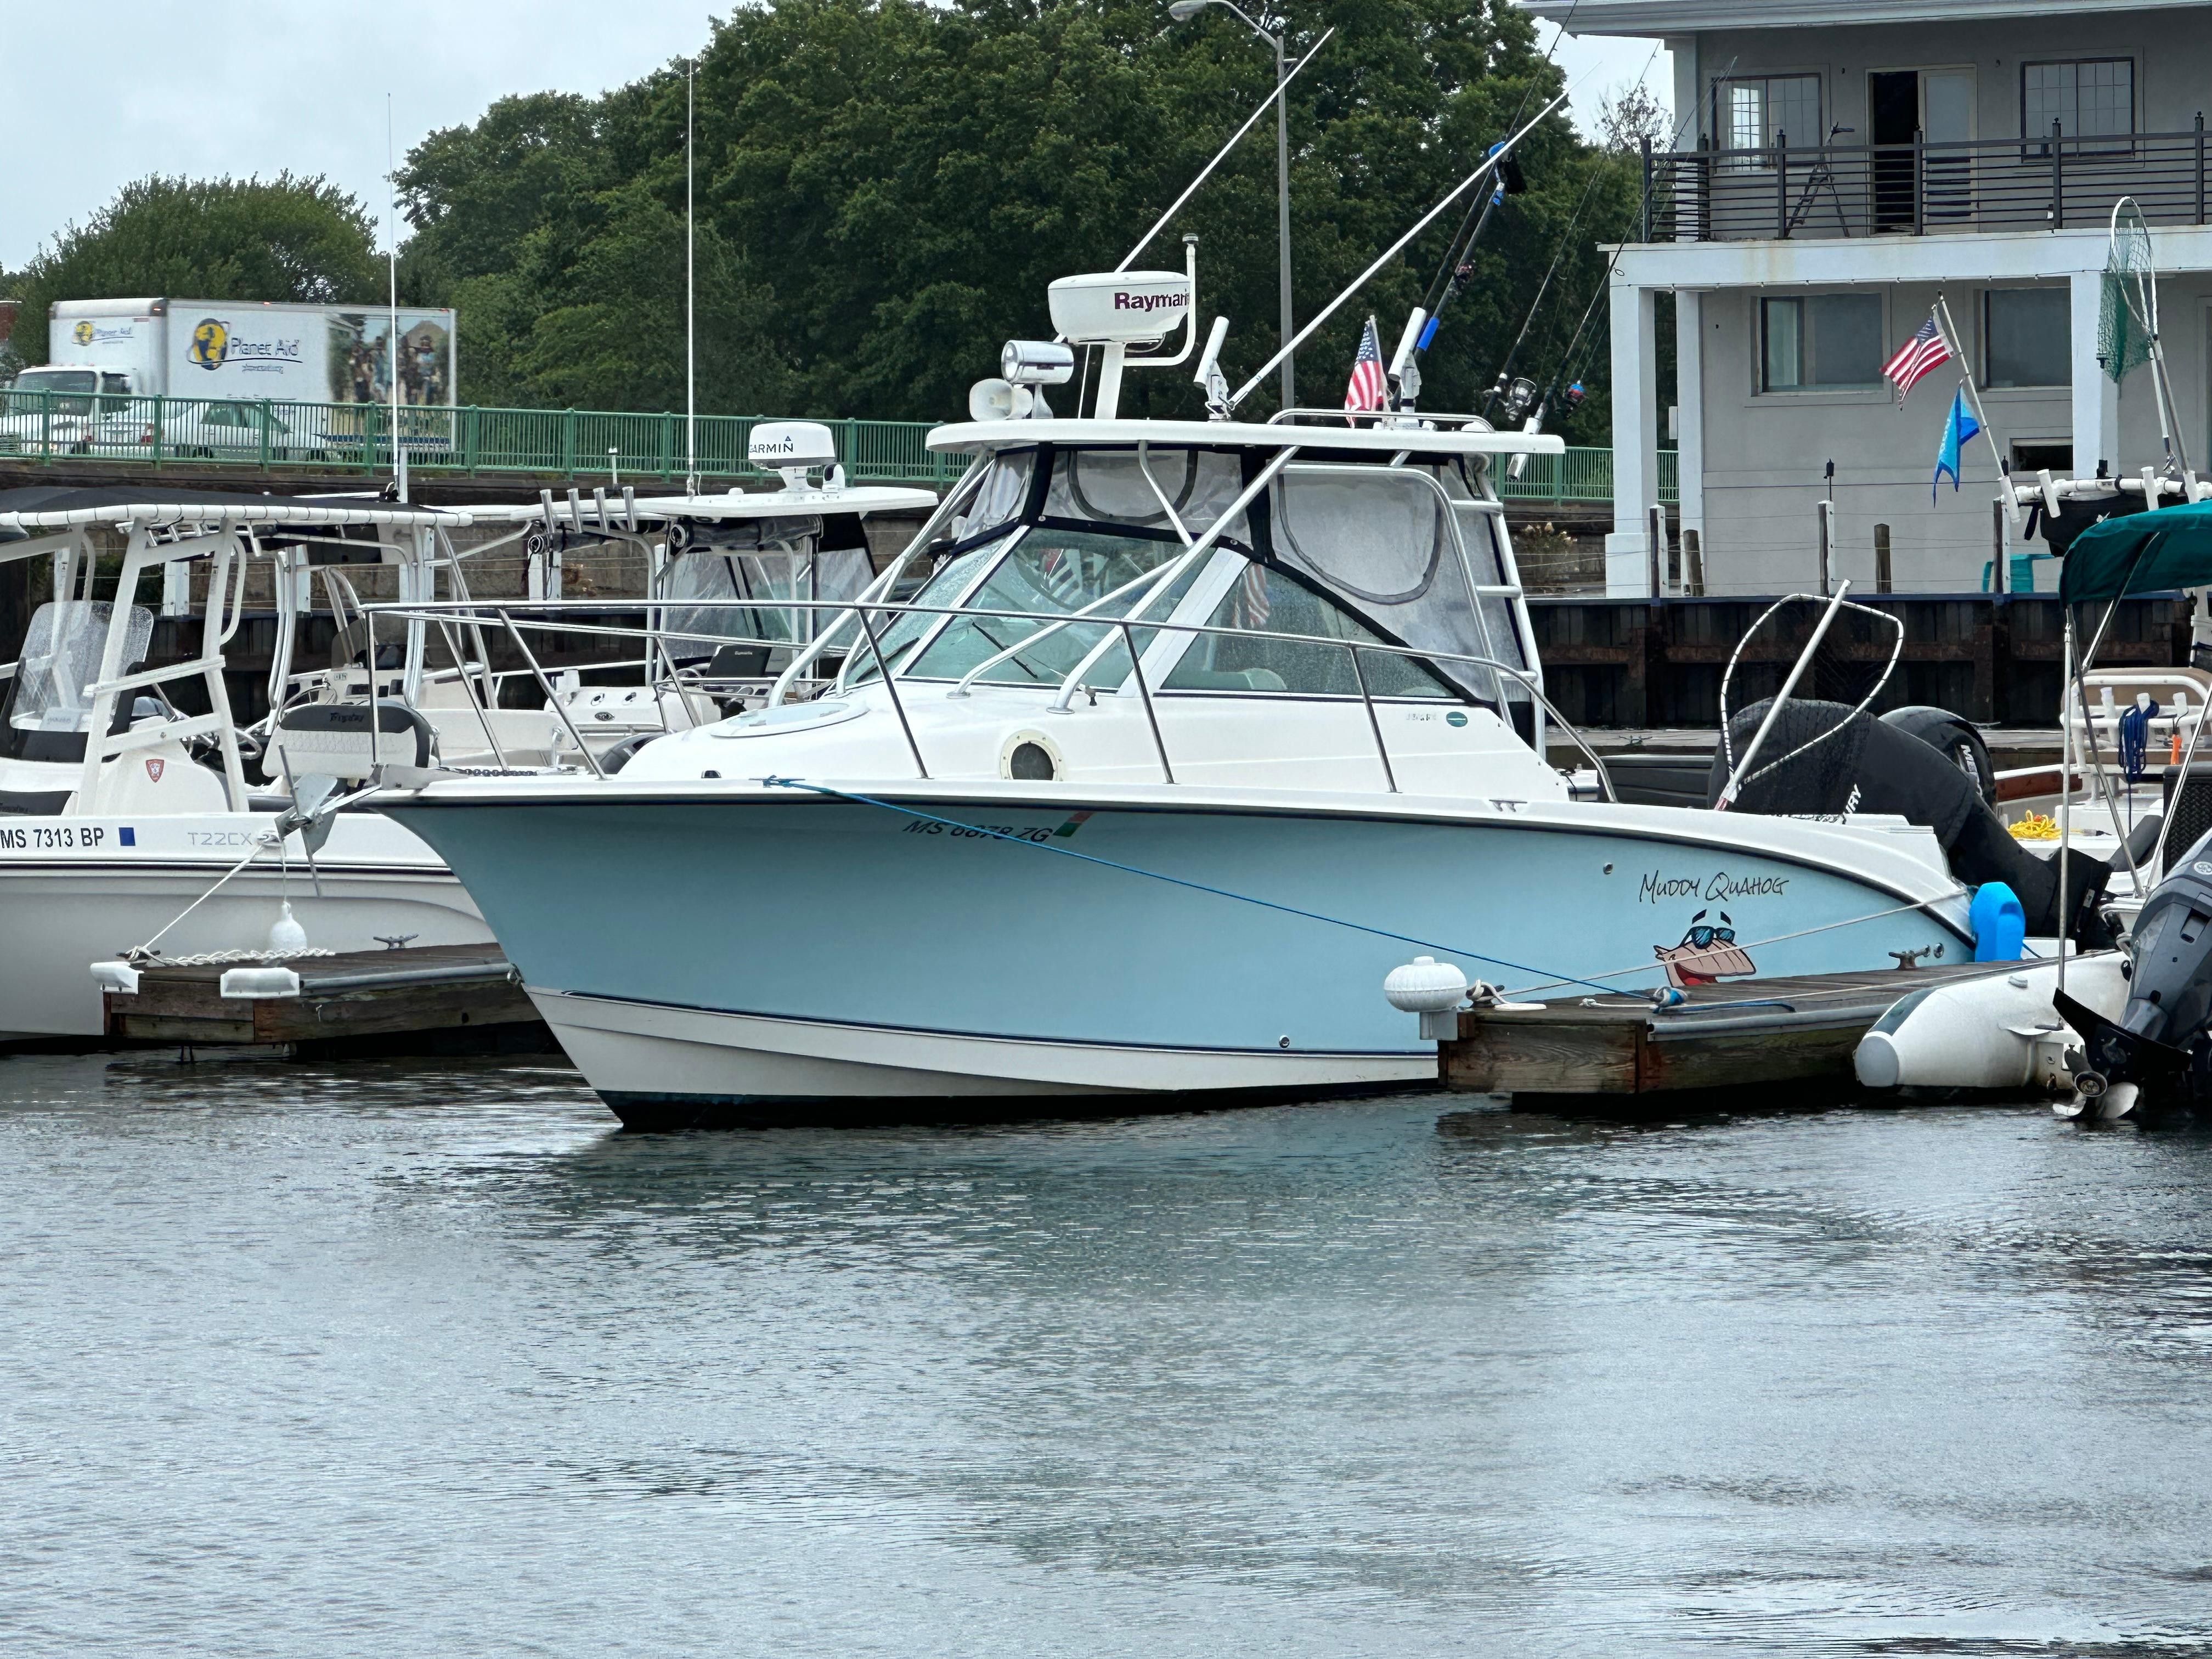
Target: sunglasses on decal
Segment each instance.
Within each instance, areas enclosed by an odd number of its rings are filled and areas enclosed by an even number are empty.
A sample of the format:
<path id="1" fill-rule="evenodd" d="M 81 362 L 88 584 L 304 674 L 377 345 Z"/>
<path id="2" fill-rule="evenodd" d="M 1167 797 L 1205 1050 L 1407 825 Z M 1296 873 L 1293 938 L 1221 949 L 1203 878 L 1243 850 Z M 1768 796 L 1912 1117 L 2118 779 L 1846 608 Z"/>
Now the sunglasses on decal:
<path id="1" fill-rule="evenodd" d="M 1733 927 L 1700 925 L 1689 928 L 1685 941 L 1698 948 L 1705 948 L 1717 942 L 1729 944 L 1735 943 L 1735 936 Z"/>

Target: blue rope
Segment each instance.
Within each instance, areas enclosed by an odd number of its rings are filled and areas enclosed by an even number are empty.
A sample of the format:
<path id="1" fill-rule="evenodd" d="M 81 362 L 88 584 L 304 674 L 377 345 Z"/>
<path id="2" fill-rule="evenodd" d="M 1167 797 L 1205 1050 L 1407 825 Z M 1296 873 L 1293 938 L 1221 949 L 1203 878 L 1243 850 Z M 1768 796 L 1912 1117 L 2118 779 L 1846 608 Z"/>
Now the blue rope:
<path id="1" fill-rule="evenodd" d="M 1447 945 L 1194 882 L 975 825 L 963 823 L 877 799 L 854 794 L 796 779 L 763 777 L 763 786 L 789 787 L 864 805 L 1038 850 L 1048 851 L 1091 864 L 1302 918 L 1449 954 L 1462 956 L 1553 982 L 1585 987 L 1607 995 L 1625 995 L 1620 988 L 1540 969 L 1460 947 Z"/>

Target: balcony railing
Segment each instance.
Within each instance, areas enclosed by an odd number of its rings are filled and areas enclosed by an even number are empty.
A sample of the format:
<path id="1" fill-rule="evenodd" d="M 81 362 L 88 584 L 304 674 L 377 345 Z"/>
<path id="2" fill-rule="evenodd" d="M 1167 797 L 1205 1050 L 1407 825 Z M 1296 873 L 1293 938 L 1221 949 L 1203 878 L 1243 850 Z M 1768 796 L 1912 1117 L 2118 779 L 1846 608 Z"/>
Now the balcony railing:
<path id="1" fill-rule="evenodd" d="M 218 466 L 266 473 L 389 472 L 394 455 L 392 411 L 386 405 L 0 391 L 0 462 Z M 674 414 L 402 406 L 397 431 L 411 471 L 428 473 L 556 475 L 566 479 L 680 482 L 688 472 L 684 417 Z M 931 422 L 828 419 L 849 478 L 857 483 L 908 483 L 943 489 L 963 474 L 970 458 L 928 449 Z M 1568 447 L 1561 456 L 1530 455 L 1521 478 L 1498 477 L 1500 495 L 1512 501 L 1603 504 L 1613 498 L 1612 451 L 1603 447 Z M 749 434 L 765 416 L 701 416 L 696 423 L 696 470 L 704 479 L 758 482 L 766 476 L 745 462 Z M 1660 456 L 1662 500 L 1677 500 L 1674 451 Z"/>
<path id="2" fill-rule="evenodd" d="M 1769 149 L 1644 153 L 1646 212 L 1640 239 L 1646 241 L 1850 237 L 2050 229 L 2102 225 L 2120 197 L 2133 196 L 2152 224 L 2208 223 L 2207 133 L 2201 112 L 2191 130 L 2176 133 L 2069 137 L 2056 122 L 2048 134 L 2004 139 L 1893 144 L 1790 144 L 1785 133 Z"/>

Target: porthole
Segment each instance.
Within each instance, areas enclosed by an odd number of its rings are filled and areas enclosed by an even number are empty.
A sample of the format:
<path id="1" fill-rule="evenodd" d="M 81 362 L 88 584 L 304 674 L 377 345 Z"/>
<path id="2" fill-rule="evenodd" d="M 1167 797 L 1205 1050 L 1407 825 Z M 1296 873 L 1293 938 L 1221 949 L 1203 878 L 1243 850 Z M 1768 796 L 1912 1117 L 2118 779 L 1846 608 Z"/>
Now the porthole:
<path id="1" fill-rule="evenodd" d="M 1001 746 L 1000 775 L 1007 780 L 1037 782 L 1055 781 L 1064 775 L 1064 760 L 1055 743 L 1043 733 L 1025 729 L 1010 735 Z"/>

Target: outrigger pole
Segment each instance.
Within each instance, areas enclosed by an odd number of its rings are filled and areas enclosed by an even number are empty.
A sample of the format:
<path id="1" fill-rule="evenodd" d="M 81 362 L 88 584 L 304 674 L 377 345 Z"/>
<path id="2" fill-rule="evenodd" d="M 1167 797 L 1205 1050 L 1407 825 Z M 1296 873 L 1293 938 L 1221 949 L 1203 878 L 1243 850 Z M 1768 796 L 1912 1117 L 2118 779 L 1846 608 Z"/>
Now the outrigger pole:
<path id="1" fill-rule="evenodd" d="M 696 318 L 694 166 L 694 115 L 696 58 L 687 63 L 687 94 L 685 141 L 686 182 L 686 429 L 687 495 L 695 497 L 700 493 L 696 442 Z"/>
<path id="2" fill-rule="evenodd" d="M 386 360 L 394 483 L 398 500 L 404 503 L 409 500 L 405 447 L 400 432 L 400 386 L 399 357 L 403 346 L 397 300 L 396 252 L 397 238 L 396 170 L 393 138 L 392 94 L 387 91 L 387 173 L 388 195 L 387 228 L 388 295 L 389 313 Z M 370 700 L 374 702 L 374 670 L 371 668 Z"/>
<path id="3" fill-rule="evenodd" d="M 1290 82 L 1310 64 L 1335 31 L 1332 26 L 1298 58 L 1297 64 L 1208 162 L 1113 270 L 1116 272 L 1128 269 L 1132 263 L 1176 215 L 1204 182 L 1277 101 L 1284 97 Z"/>
<path id="4" fill-rule="evenodd" d="M 1227 400 L 1231 410 L 1255 389 L 1280 362 L 1309 338 L 1328 319 L 1468 191 L 1498 169 L 1522 140 L 1570 97 L 1571 88 L 1562 91 L 1534 118 L 1492 149 L 1482 164 L 1452 189 L 1314 317 Z"/>

